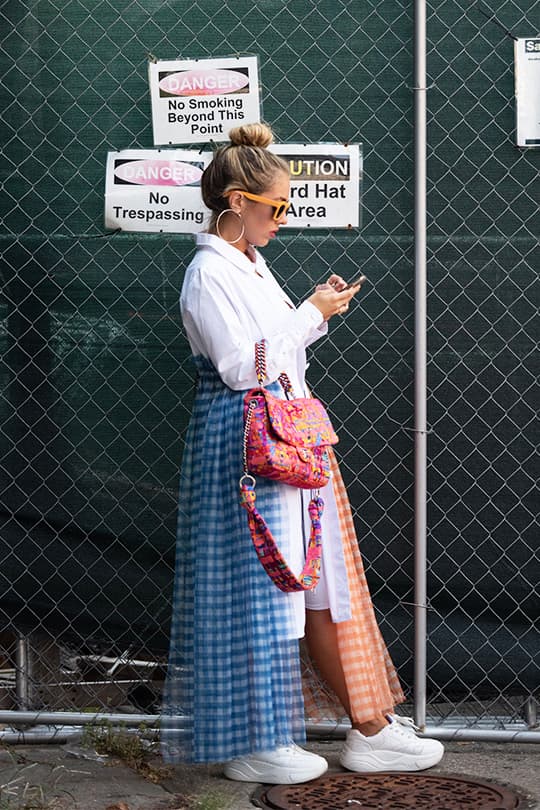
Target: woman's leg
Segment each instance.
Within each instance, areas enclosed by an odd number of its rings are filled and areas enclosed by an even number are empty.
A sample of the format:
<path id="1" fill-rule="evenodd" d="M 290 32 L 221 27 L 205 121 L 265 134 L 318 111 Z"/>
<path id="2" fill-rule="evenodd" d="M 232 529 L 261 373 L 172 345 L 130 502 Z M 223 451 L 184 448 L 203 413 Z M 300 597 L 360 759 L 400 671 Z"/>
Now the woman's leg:
<path id="1" fill-rule="evenodd" d="M 326 682 L 335 693 L 347 713 L 351 718 L 352 726 L 366 736 L 376 734 L 387 724 L 387 720 L 382 715 L 374 720 L 363 723 L 352 722 L 350 703 L 345 679 L 340 658 L 335 625 L 331 618 L 329 609 L 322 610 L 306 610 L 306 642 L 310 655 L 316 664 L 321 675 Z"/>
<path id="2" fill-rule="evenodd" d="M 352 728 L 348 733 L 346 742 L 340 758 L 340 763 L 349 770 L 360 772 L 385 771 L 416 771 L 431 767 L 439 762 L 444 752 L 443 746 L 439 741 L 418 738 L 411 729 L 404 729 L 395 719 L 390 723 L 382 714 L 368 723 L 356 723 L 352 721 Z M 306 610 L 306 640 L 309 652 L 317 665 L 321 675 L 333 690 L 351 717 L 350 703 L 343 671 L 340 660 L 336 629 L 328 610 Z"/>

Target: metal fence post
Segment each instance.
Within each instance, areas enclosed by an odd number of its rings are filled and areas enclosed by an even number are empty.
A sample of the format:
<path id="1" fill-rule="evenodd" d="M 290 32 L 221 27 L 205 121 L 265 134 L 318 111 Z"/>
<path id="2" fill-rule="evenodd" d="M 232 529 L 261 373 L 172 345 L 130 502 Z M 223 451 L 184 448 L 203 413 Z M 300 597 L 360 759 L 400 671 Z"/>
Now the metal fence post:
<path id="1" fill-rule="evenodd" d="M 414 715 L 416 724 L 421 728 L 425 727 L 426 715 L 426 634 L 427 630 L 426 609 L 427 524 L 426 513 L 427 489 L 427 359 L 426 332 L 427 328 L 426 309 L 426 80 L 426 0 L 415 0 L 414 86 L 415 204 L 415 396 L 414 404 L 415 446 L 414 512 L 415 516 L 415 597 L 414 686 Z"/>

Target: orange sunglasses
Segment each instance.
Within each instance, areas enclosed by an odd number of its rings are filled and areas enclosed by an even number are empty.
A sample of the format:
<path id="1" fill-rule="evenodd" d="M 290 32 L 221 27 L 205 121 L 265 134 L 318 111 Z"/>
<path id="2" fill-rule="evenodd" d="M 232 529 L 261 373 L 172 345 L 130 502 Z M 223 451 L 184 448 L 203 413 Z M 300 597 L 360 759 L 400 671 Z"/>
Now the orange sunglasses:
<path id="1" fill-rule="evenodd" d="M 243 196 L 252 201 L 268 205 L 274 208 L 273 220 L 277 221 L 283 217 L 287 212 L 291 204 L 290 201 L 277 201 L 258 195 L 253 194 L 239 189 L 233 189 L 238 192 Z"/>

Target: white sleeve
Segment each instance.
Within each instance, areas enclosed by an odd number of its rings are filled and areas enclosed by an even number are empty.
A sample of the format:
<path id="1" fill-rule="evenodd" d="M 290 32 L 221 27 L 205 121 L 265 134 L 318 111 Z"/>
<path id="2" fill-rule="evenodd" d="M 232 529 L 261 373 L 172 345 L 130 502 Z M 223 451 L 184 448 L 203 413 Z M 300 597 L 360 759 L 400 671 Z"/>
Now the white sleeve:
<path id="1" fill-rule="evenodd" d="M 326 335 L 328 332 L 328 321 L 323 320 L 316 328 L 312 330 L 311 334 L 309 335 L 305 344 L 306 347 L 313 343 L 321 337 Z"/>
<path id="2" fill-rule="evenodd" d="M 246 324 L 246 313 L 226 285 L 222 276 L 205 273 L 203 279 L 199 270 L 191 275 L 189 294 L 182 298 L 182 316 L 185 327 L 193 342 L 213 364 L 225 384 L 233 390 L 242 390 L 257 385 L 255 370 L 253 330 L 252 322 Z M 305 301 L 296 309 L 285 309 L 276 316 L 275 326 L 267 333 L 256 336 L 256 341 L 265 338 L 267 342 L 267 383 L 277 380 L 281 372 L 287 369 L 299 348 L 303 348 L 323 333 L 317 331 L 322 323 L 322 313 L 309 301 Z"/>

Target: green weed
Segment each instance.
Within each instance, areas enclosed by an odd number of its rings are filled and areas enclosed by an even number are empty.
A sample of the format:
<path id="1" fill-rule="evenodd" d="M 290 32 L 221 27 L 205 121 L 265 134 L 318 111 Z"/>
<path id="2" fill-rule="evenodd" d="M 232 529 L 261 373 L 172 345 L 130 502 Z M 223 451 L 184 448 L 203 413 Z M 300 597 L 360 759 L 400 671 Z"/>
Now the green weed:
<path id="1" fill-rule="evenodd" d="M 157 751 L 157 743 L 150 741 L 143 737 L 145 727 L 141 726 L 138 733 L 131 732 L 114 726 L 110 722 L 87 726 L 83 734 L 82 744 L 88 747 L 92 747 L 98 754 L 111 756 L 113 758 L 121 761 L 144 778 L 156 784 L 170 776 L 172 770 L 168 767 L 152 764 L 151 760 Z"/>
<path id="2" fill-rule="evenodd" d="M 216 791 L 213 791 L 206 793 L 194 800 L 194 803 L 190 805 L 190 810 L 225 810 L 231 806 L 231 798 L 226 796 L 223 794 Z"/>
<path id="3" fill-rule="evenodd" d="M 171 801 L 171 810 L 229 810 L 231 807 L 232 798 L 215 790 L 210 790 L 197 797 L 196 796 L 176 795 Z"/>

